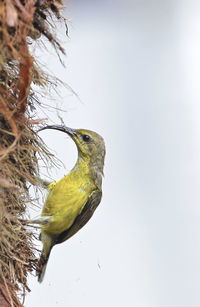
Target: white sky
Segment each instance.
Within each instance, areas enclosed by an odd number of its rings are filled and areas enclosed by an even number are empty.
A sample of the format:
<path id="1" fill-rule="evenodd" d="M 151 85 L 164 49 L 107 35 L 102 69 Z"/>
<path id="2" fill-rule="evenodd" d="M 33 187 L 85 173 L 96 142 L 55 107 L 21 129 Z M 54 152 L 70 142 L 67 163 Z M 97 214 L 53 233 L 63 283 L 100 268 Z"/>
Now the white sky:
<path id="1" fill-rule="evenodd" d="M 40 285 L 34 277 L 30 278 L 31 293 L 27 297 L 25 307 L 43 306 L 48 307 L 105 307 L 109 306 L 122 307 L 200 307 L 200 197 L 199 193 L 200 177 L 200 143 L 199 139 L 200 127 L 200 5 L 198 1 L 163 1 L 149 0 L 115 1 L 96 1 L 71 1 L 66 12 L 66 17 L 70 18 L 69 31 L 70 38 L 62 37 L 66 47 L 67 55 L 65 59 L 66 69 L 62 68 L 53 51 L 42 60 L 47 63 L 49 69 L 67 83 L 78 93 L 80 100 L 62 87 L 60 91 L 59 105 L 68 112 L 59 113 L 70 128 L 86 128 L 99 132 L 105 139 L 107 150 L 103 201 L 90 222 L 74 238 L 53 248 L 44 282 Z M 68 172 L 75 162 L 76 150 L 74 143 L 56 130 L 40 133 L 44 139 L 66 166 L 59 169 L 49 171 L 52 178 L 58 179 Z M 45 111 L 55 123 L 60 123 L 55 111 L 48 107 Z M 60 25 L 57 32 L 64 32 Z M 54 103 L 45 98 L 49 105 Z"/>

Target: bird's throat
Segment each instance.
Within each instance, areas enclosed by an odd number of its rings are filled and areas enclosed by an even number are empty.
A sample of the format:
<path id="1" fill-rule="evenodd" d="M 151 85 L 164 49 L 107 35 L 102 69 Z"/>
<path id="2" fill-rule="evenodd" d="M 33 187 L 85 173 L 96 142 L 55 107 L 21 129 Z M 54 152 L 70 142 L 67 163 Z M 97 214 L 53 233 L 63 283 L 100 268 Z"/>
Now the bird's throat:
<path id="1" fill-rule="evenodd" d="M 102 169 L 99 169 L 97 164 L 95 163 L 91 163 L 90 159 L 86 159 L 86 158 L 79 155 L 76 163 L 73 169 L 72 168 L 72 172 L 79 177 L 82 176 L 80 177 L 84 178 L 88 180 L 88 182 L 92 183 L 97 187 L 100 189 L 101 189 L 102 181 Z"/>

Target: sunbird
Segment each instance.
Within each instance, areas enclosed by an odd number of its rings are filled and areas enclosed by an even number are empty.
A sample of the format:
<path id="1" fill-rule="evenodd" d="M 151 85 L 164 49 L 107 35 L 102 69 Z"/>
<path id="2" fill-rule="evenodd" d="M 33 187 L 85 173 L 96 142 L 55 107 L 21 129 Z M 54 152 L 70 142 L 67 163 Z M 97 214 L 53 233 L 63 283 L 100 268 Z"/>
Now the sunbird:
<path id="1" fill-rule="evenodd" d="M 105 144 L 103 138 L 95 132 L 83 129 L 75 129 L 69 128 L 63 125 L 49 125 L 40 129 L 40 131 L 46 129 L 53 129 L 61 131 L 69 135 L 76 144 L 78 151 L 78 156 L 76 164 L 70 172 L 61 179 L 46 185 L 48 193 L 42 212 L 41 217 L 33 222 L 41 224 L 41 231 L 40 238 L 43 244 L 43 249 L 38 264 L 37 274 L 39 282 L 42 282 L 45 272 L 50 253 L 54 245 L 59 244 L 69 239 L 87 223 L 100 203 L 102 196 L 102 181 L 105 153 Z"/>

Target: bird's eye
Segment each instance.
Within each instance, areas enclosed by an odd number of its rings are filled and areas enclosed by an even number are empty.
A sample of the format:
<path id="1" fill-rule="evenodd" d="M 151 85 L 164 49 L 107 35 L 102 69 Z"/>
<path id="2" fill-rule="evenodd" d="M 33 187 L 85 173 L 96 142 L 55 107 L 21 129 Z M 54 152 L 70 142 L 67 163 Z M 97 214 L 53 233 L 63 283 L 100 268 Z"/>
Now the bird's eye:
<path id="1" fill-rule="evenodd" d="M 82 137 L 84 142 L 89 142 L 90 140 L 90 136 L 86 135 L 83 135 Z"/>

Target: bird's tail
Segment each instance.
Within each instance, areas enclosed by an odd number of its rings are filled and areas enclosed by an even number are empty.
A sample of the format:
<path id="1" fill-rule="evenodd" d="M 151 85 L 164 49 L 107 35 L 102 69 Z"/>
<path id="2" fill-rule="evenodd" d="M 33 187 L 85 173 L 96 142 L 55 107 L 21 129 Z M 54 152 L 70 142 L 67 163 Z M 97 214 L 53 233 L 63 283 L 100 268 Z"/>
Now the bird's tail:
<path id="1" fill-rule="evenodd" d="M 46 237 L 45 239 L 47 240 L 43 241 L 43 248 L 39 261 L 38 260 L 37 271 L 38 281 L 41 283 L 43 281 L 46 270 L 47 265 L 48 261 L 53 245 L 51 239 Z"/>

